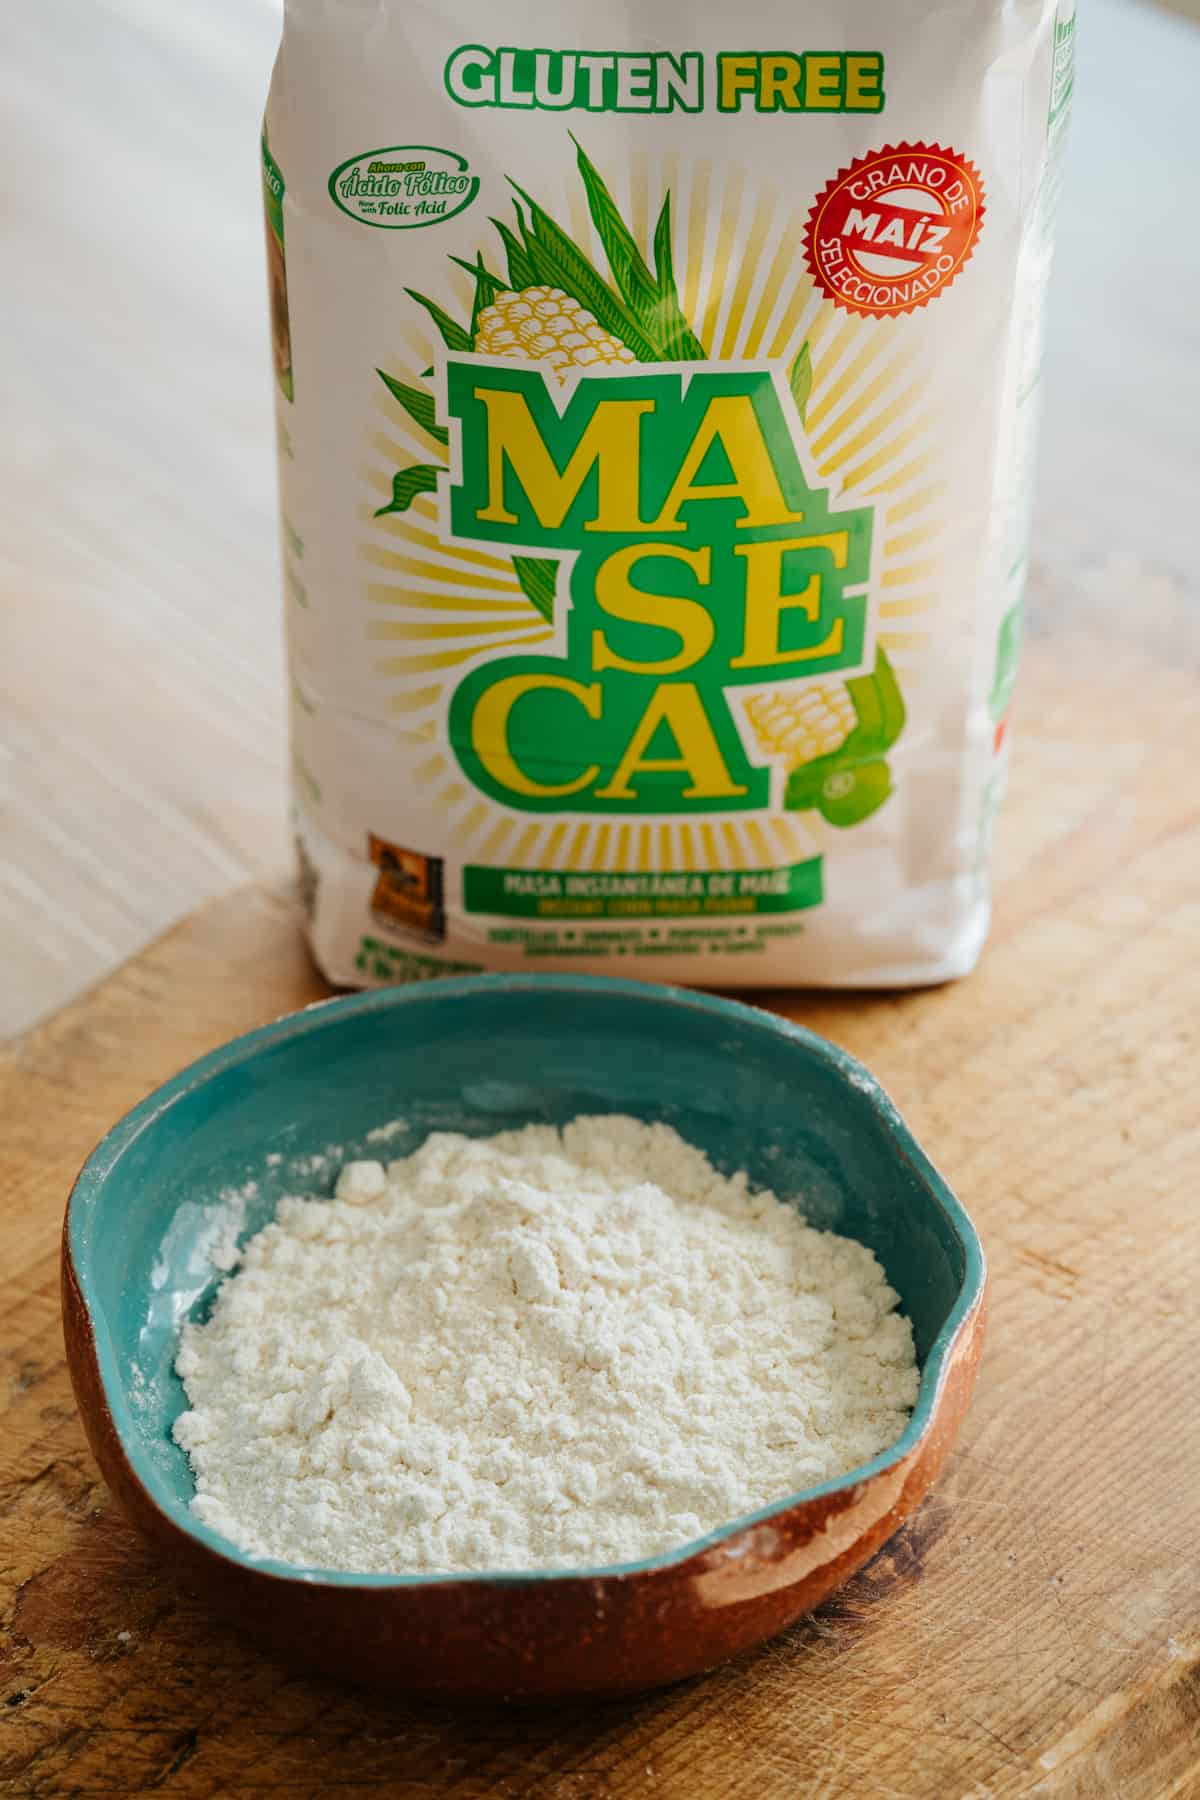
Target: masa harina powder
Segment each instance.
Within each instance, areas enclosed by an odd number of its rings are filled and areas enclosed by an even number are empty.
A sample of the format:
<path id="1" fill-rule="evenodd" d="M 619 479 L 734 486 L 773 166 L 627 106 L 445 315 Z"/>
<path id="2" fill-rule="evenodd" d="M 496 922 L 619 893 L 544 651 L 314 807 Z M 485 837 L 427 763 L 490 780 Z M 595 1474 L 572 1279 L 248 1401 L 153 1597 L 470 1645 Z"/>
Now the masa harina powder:
<path id="1" fill-rule="evenodd" d="M 191 1403 L 174 1430 L 196 1473 L 195 1515 L 246 1552 L 294 1564 L 366 1572 L 424 1572 L 613 1565 L 664 1553 L 748 1512 L 851 1470 L 894 1441 L 904 1428 L 919 1384 L 911 1330 L 876 1259 L 862 1243 L 808 1226 L 796 1207 L 718 1170 L 669 1126 L 601 1115 L 474 1139 L 440 1131 L 399 1162 L 352 1161 L 342 1169 L 334 1199 L 283 1198 L 275 1219 L 248 1242 L 205 1323 L 185 1325 L 177 1365 Z"/>

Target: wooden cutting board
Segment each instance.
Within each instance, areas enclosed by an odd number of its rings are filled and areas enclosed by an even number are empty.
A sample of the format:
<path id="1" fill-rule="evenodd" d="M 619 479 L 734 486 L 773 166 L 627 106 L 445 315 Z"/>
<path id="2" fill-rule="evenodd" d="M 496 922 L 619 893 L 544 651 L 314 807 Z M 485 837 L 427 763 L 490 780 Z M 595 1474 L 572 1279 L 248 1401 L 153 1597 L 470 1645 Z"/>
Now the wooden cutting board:
<path id="1" fill-rule="evenodd" d="M 1073 625 L 1079 589 L 1042 595 L 1053 632 L 1033 648 L 1020 696 L 1014 791 L 1002 833 L 997 923 L 980 970 L 954 987 L 890 996 L 773 995 L 770 1003 L 851 1048 L 875 1069 L 979 1222 L 993 1265 L 991 1330 L 977 1400 L 947 1474 L 916 1520 L 831 1604 L 769 1646 L 706 1678 L 638 1701 L 513 1715 L 404 1705 L 308 1678 L 267 1660 L 174 1583 L 114 1512 L 84 1446 L 63 1364 L 57 1300 L 57 1233 L 71 1177 L 101 1131 L 168 1074 L 222 1039 L 325 992 L 304 953 L 287 887 L 243 889 L 192 917 L 0 1060 L 0 1792 L 19 1795 L 308 1797 L 371 1794 L 706 1800 L 886 1796 L 995 1800 L 1010 1795 L 1153 1797 L 1200 1795 L 1200 1107 L 1196 1045 L 1200 1024 L 1200 733 L 1194 623 L 1163 587 L 1133 583 Z"/>

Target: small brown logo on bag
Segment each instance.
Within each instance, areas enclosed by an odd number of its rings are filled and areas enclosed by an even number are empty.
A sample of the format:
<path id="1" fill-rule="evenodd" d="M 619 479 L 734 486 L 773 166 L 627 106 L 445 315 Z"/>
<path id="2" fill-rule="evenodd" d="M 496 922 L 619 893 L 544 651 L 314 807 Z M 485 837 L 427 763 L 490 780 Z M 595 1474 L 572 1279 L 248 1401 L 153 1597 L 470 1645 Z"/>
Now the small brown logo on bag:
<path id="1" fill-rule="evenodd" d="M 444 939 L 446 931 L 444 904 L 444 860 L 393 843 L 371 833 L 368 838 L 370 859 L 379 870 L 370 901 L 371 916 L 383 926 L 399 926 L 432 940 Z"/>

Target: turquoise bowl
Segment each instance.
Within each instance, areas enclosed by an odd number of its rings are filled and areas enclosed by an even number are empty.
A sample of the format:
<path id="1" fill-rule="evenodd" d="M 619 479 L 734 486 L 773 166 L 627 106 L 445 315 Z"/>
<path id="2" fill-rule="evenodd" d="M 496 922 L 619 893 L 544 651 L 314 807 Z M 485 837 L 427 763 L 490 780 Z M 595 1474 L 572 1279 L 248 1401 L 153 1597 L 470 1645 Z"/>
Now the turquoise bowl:
<path id="1" fill-rule="evenodd" d="M 271 1645 L 314 1666 L 383 1686 L 446 1696 L 531 1699 L 636 1690 L 695 1673 L 773 1634 L 824 1599 L 898 1528 L 936 1476 L 971 1396 L 986 1292 L 983 1252 L 971 1222 L 868 1071 L 835 1046 L 767 1012 L 690 991 L 603 978 L 489 976 L 377 991 L 322 1003 L 230 1042 L 167 1082 L 112 1129 L 86 1162 L 69 1201 L 63 1245 L 64 1324 L 76 1395 L 98 1464 L 117 1499 L 192 1584 Z M 190 1467 L 170 1434 L 186 1399 L 173 1367 L 180 1322 L 205 1311 L 221 1278 L 211 1255 L 229 1189 L 245 1193 L 243 1238 L 258 1229 L 289 1190 L 329 1191 L 342 1158 L 382 1152 L 366 1136 L 383 1121 L 404 1120 L 381 1154 L 403 1155 L 436 1128 L 478 1134 L 601 1111 L 668 1121 L 726 1172 L 745 1168 L 755 1182 L 799 1201 L 812 1224 L 858 1237 L 875 1251 L 912 1321 L 922 1374 L 918 1403 L 904 1435 L 879 1457 L 843 1478 L 789 1497 L 650 1562 L 596 1570 L 392 1577 L 295 1568 L 246 1556 L 192 1517 Z"/>

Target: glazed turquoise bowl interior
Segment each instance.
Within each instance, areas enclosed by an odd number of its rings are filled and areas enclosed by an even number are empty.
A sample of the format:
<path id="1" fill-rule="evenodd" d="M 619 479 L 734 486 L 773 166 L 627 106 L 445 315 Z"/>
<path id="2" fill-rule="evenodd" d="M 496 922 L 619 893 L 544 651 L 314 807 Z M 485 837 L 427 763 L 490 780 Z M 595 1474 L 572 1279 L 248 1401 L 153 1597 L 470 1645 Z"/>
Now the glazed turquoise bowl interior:
<path id="1" fill-rule="evenodd" d="M 919 1402 L 904 1438 L 858 1473 L 859 1479 L 904 1455 L 924 1432 L 936 1400 L 943 1356 L 983 1291 L 983 1255 L 970 1221 L 865 1069 L 829 1043 L 766 1012 L 693 992 L 608 979 L 486 976 L 373 992 L 323 1003 L 242 1037 L 191 1066 L 152 1095 L 110 1132 L 86 1164 L 72 1198 L 67 1227 L 70 1256 L 89 1318 L 107 1408 L 129 1464 L 152 1500 L 179 1528 L 234 1561 L 252 1562 L 191 1516 L 192 1473 L 170 1432 L 186 1401 L 173 1364 L 181 1321 L 205 1315 L 221 1277 L 211 1255 L 229 1220 L 229 1194 L 242 1195 L 242 1239 L 265 1224 L 283 1193 L 329 1193 L 344 1158 L 403 1156 L 435 1129 L 482 1135 L 536 1121 L 562 1124 L 582 1113 L 624 1113 L 669 1123 L 727 1172 L 746 1169 L 754 1182 L 800 1204 L 812 1224 L 856 1237 L 875 1251 L 912 1322 L 923 1375 Z M 329 1573 L 323 1580 L 383 1587 L 437 1578 Z M 652 1568 L 695 1553 L 695 1543 L 636 1568 Z M 367 1134 L 400 1119 L 385 1143 Z M 253 1561 L 259 1571 L 284 1573 L 283 1565 Z"/>

